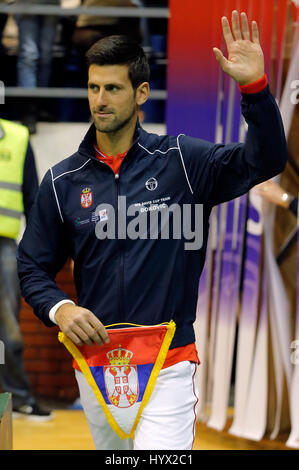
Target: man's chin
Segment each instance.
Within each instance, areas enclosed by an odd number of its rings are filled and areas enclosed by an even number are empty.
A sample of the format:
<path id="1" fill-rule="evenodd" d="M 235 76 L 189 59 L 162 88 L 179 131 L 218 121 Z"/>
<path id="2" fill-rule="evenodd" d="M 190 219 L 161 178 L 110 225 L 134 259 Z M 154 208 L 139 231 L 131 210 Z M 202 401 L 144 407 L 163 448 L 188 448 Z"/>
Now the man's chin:
<path id="1" fill-rule="evenodd" d="M 103 124 L 105 123 L 99 123 L 95 121 L 94 121 L 97 131 L 104 133 L 114 133 L 120 130 L 125 126 L 126 122 L 122 123 L 109 123 Z"/>
<path id="2" fill-rule="evenodd" d="M 94 121 L 95 126 L 97 130 L 98 131 L 104 133 L 114 132 L 116 130 L 117 126 L 106 123 L 100 123 L 95 120 Z"/>
<path id="3" fill-rule="evenodd" d="M 95 126 L 97 131 L 104 133 L 114 133 L 119 131 L 129 124 L 128 123 L 134 118 L 134 117 L 133 113 L 132 115 L 122 121 L 116 119 L 112 122 L 106 122 L 100 121 L 96 118 L 95 117 L 93 118 Z"/>

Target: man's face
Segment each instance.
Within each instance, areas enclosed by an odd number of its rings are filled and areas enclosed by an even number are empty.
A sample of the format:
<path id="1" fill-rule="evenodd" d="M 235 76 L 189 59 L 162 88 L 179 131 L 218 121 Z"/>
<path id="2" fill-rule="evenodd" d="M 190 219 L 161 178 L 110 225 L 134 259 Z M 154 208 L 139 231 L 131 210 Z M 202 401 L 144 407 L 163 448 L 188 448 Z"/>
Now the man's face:
<path id="1" fill-rule="evenodd" d="M 89 67 L 88 78 L 88 96 L 90 109 L 97 131 L 105 133 L 110 133 L 115 132 L 122 128 L 133 119 L 137 117 L 138 105 L 133 87 L 128 75 L 128 66 L 124 65 L 109 65 L 101 66 L 93 64 Z"/>

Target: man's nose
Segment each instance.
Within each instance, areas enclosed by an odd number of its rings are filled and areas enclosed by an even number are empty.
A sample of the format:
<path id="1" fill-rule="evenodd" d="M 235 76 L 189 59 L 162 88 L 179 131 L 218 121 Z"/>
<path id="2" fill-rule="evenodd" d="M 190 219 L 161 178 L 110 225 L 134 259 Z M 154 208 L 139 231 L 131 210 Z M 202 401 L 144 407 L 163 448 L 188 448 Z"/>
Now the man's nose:
<path id="1" fill-rule="evenodd" d="M 102 88 L 102 90 L 101 88 L 97 94 L 96 98 L 96 102 L 97 106 L 106 106 L 108 103 L 107 98 L 107 94 L 106 90 Z"/>

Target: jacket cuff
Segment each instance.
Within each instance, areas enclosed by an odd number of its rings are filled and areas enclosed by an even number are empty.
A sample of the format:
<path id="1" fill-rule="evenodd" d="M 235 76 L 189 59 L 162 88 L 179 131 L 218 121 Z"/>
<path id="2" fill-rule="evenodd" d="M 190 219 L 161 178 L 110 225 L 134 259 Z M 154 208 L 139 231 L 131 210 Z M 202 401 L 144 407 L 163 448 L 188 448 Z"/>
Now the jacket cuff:
<path id="1" fill-rule="evenodd" d="M 74 305 L 76 304 L 73 301 L 66 299 L 59 302 L 52 307 L 49 313 L 49 317 L 51 321 L 57 325 L 57 321 L 55 319 L 55 315 L 60 306 L 66 303 L 72 303 Z"/>
<path id="2" fill-rule="evenodd" d="M 242 85 L 244 86 L 239 85 L 239 90 L 240 88 L 241 93 L 248 94 L 252 94 L 257 93 L 261 91 L 266 87 L 268 83 L 267 76 L 265 73 L 264 76 L 260 79 L 254 82 L 247 85 Z"/>

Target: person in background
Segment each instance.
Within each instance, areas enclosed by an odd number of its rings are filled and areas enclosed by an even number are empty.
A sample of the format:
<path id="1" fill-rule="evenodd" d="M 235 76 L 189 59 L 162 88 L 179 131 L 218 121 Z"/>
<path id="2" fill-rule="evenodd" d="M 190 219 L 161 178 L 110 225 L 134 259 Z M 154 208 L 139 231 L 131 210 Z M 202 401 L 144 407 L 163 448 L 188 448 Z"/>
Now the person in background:
<path id="1" fill-rule="evenodd" d="M 33 152 L 29 140 L 29 134 L 26 127 L 0 118 L 0 340 L 4 343 L 5 351 L 5 363 L 0 365 L 0 383 L 4 391 L 12 393 L 13 409 L 14 415 L 43 420 L 52 419 L 52 414 L 39 405 L 32 394 L 28 378 L 24 368 L 23 359 L 23 349 L 22 338 L 19 323 L 20 301 L 20 291 L 17 273 L 16 251 L 17 247 L 16 240 L 19 235 L 22 214 L 24 213 L 27 221 L 38 189 L 38 180 Z"/>
<path id="2" fill-rule="evenodd" d="M 69 83 L 76 87 L 85 87 L 87 79 L 85 63 L 85 54 L 90 47 L 98 40 L 106 36 L 122 34 L 131 37 L 140 42 L 142 41 L 140 18 L 129 18 L 96 16 L 84 14 L 77 17 L 75 23 L 71 29 L 68 23 L 69 29 L 68 34 L 70 34 L 70 41 L 67 40 L 67 48 L 65 64 L 65 69 L 71 68 L 72 72 L 69 76 Z M 112 7 L 133 8 L 141 5 L 135 0 L 82 0 L 82 6 L 87 8 L 96 7 Z M 68 72 L 63 75 L 67 76 Z"/>
<path id="3" fill-rule="evenodd" d="M 3 13 L 0 13 L 0 55 L 1 57 L 4 53 L 5 52 L 4 49 L 2 42 L 2 36 L 6 23 L 8 15 Z M 6 1 L 4 0 L 0 0 L 0 5 L 6 3 Z"/>
<path id="4" fill-rule="evenodd" d="M 72 41 L 76 47 L 81 47 L 84 53 L 98 40 L 104 37 L 116 34 L 130 36 L 137 40 L 141 40 L 140 26 L 138 18 L 125 18 L 109 17 L 86 15 L 81 15 L 77 17 L 76 27 L 73 34 Z M 136 5 L 133 0 L 82 0 L 82 6 L 87 7 L 135 7 Z"/>
<path id="5" fill-rule="evenodd" d="M 19 33 L 19 49 L 17 63 L 17 86 L 27 88 L 44 87 L 48 87 L 50 83 L 52 58 L 52 51 L 56 35 L 56 28 L 58 23 L 59 17 L 50 15 L 33 15 L 21 14 L 16 16 Z M 35 101 L 31 98 L 25 102 L 21 118 L 21 122 L 28 127 L 30 134 L 36 133 L 36 126 L 39 111 Z M 34 5 L 60 5 L 60 0 L 16 0 L 19 4 Z"/>
<path id="6" fill-rule="evenodd" d="M 68 26 L 66 33 L 71 37 L 64 42 L 67 43 L 64 76 L 68 78 L 68 86 L 81 87 L 86 87 L 87 77 L 85 63 L 86 62 L 85 55 L 88 49 L 98 40 L 104 37 L 114 35 L 122 35 L 129 36 L 141 43 L 146 33 L 144 30 L 145 18 L 127 17 L 113 17 L 99 16 L 84 14 L 77 17 L 74 23 L 70 29 L 70 20 Z M 134 9 L 143 5 L 139 0 L 81 0 L 82 6 L 87 8 L 116 7 Z M 67 103 L 67 107 L 71 105 Z"/>
<path id="7" fill-rule="evenodd" d="M 295 197 L 287 192 L 278 184 L 271 180 L 270 180 L 255 186 L 254 191 L 267 201 L 289 210 L 297 217 L 298 203 L 298 197 Z"/>

